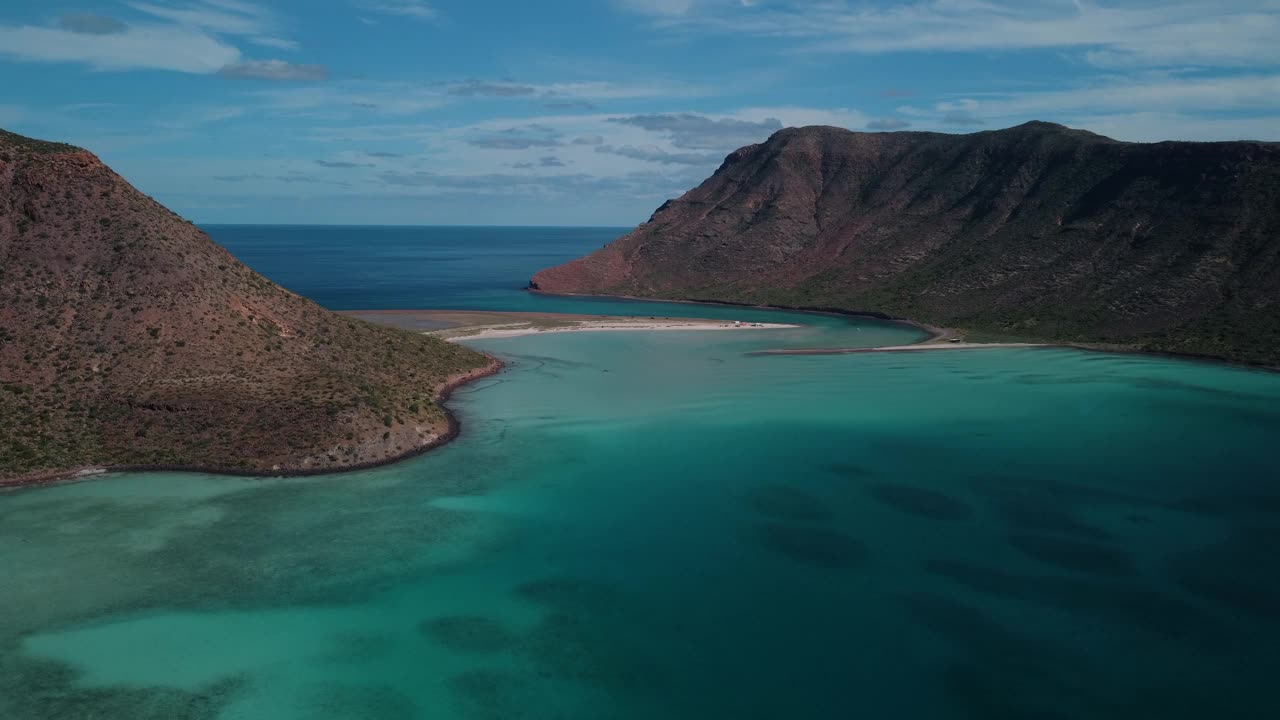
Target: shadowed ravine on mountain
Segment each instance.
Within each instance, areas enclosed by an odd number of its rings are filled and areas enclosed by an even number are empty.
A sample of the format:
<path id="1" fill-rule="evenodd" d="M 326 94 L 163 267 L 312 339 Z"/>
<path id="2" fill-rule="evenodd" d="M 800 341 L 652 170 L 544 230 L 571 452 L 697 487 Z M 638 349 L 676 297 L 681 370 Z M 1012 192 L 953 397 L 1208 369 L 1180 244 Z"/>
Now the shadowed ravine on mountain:
<path id="1" fill-rule="evenodd" d="M 920 132 L 860 133 L 828 126 L 780 130 L 766 142 L 734 151 L 712 177 L 677 200 L 669 201 L 638 229 L 584 258 L 536 273 L 532 286 L 545 292 L 709 300 L 880 313 L 992 335 L 1111 344 L 1129 348 L 1203 355 L 1280 366 L 1280 144 L 1253 142 L 1136 144 L 1052 124 L 1035 122 L 1004 130 L 959 135 Z"/>

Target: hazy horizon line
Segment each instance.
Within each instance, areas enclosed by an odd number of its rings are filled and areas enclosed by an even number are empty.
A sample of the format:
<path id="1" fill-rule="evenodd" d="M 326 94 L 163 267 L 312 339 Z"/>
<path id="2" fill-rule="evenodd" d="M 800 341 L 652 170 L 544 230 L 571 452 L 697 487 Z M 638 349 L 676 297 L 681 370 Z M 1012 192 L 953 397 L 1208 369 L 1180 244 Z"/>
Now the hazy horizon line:
<path id="1" fill-rule="evenodd" d="M 430 224 L 353 223 L 266 223 L 244 222 L 209 222 L 191 221 L 198 227 L 337 227 L 364 228 L 534 228 L 557 229 L 616 229 L 637 227 L 633 225 L 559 225 L 537 224 L 460 224 L 452 223 Z"/>

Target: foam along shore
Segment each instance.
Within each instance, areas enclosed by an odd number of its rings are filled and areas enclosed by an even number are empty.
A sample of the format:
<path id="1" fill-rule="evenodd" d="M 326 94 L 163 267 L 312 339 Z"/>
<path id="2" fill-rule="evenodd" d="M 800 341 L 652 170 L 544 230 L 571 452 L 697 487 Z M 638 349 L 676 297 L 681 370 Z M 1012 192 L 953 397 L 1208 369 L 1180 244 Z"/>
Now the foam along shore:
<path id="1" fill-rule="evenodd" d="M 495 325 L 464 327 L 433 331 L 430 333 L 447 340 L 465 340 L 510 337 L 548 333 L 619 331 L 705 331 L 783 329 L 801 327 L 791 324 L 757 323 L 673 319 L 660 321 L 644 319 L 616 318 L 609 320 L 583 320 L 569 321 L 563 325 L 548 326 L 531 323 L 518 323 Z"/>
<path id="2" fill-rule="evenodd" d="M 749 354 L 756 355 L 817 355 L 874 353 L 889 352 L 906 352 L 1014 348 L 1052 347 L 1047 343 L 1019 343 L 1013 342 L 1001 343 L 943 342 L 926 342 L 912 345 L 854 348 L 775 349 L 756 351 Z"/>

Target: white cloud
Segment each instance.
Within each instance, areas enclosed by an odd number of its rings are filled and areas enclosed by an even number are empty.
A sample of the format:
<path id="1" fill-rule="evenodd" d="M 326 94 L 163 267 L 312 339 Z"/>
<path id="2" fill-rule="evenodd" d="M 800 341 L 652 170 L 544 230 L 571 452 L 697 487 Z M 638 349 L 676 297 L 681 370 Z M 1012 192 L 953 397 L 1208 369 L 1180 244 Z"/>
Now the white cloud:
<path id="1" fill-rule="evenodd" d="M 674 17 L 685 16 L 696 10 L 704 10 L 728 7 L 748 8 L 757 5 L 757 0 L 616 0 L 617 5 L 625 10 L 636 13 L 660 17 Z"/>
<path id="2" fill-rule="evenodd" d="M 270 13 L 260 5 L 244 0 L 195 0 L 206 5 L 230 11 L 248 15 L 266 15 Z"/>
<path id="3" fill-rule="evenodd" d="M 863 126 L 872 119 L 861 111 L 848 108 L 836 108 L 824 109 L 788 106 L 746 108 L 726 115 L 726 117 L 742 120 L 769 118 L 778 118 L 784 127 L 799 127 L 815 125 L 822 125 L 849 128 L 857 128 Z"/>
<path id="4" fill-rule="evenodd" d="M 250 42 L 261 46 L 290 51 L 299 49 L 300 45 L 295 41 L 281 38 L 266 36 L 256 36 L 250 38 Z"/>
<path id="5" fill-rule="evenodd" d="M 1248 75 L 1229 77 L 1199 77 L 1185 78 L 1165 76 L 1135 78 L 1064 90 L 1022 93 L 940 103 L 935 107 L 939 112 L 962 111 L 993 118 L 1042 116 L 1046 119 L 1066 113 L 1178 111 L 1225 111 L 1271 109 L 1280 110 L 1280 75 Z"/>
<path id="6" fill-rule="evenodd" d="M 783 123 L 776 117 L 768 117 L 758 120 L 748 120 L 733 118 L 715 118 L 695 113 L 667 113 L 634 115 L 614 118 L 609 121 L 636 127 L 665 136 L 675 147 L 688 150 L 722 150 L 759 142 L 781 128 Z M 685 159 L 692 157 L 685 154 Z"/>
<path id="7" fill-rule="evenodd" d="M 140 24 L 128 26 L 124 32 L 105 34 L 82 34 L 61 29 L 27 26 L 0 26 L 0 55 L 20 60 L 42 62 L 81 62 L 102 70 L 153 69 L 193 73 L 212 73 L 241 59 L 239 50 L 195 28 L 169 24 Z"/>
<path id="8" fill-rule="evenodd" d="M 786 124 L 817 122 L 849 126 L 867 121 L 860 111 L 768 106 L 706 115 L 678 108 L 669 116 L 677 125 L 623 123 L 614 121 L 628 115 L 606 113 L 500 117 L 452 125 L 431 114 L 426 121 L 387 122 L 351 126 L 346 117 L 325 126 L 310 120 L 292 139 L 311 148 L 300 152 L 292 145 L 284 156 L 246 152 L 240 157 L 215 157 L 199 163 L 200 174 L 192 175 L 190 162 L 149 161 L 138 180 L 169 193 L 200 193 L 211 198 L 268 197 L 321 198 L 331 194 L 335 187 L 320 181 L 345 182 L 343 197 L 358 197 L 365 212 L 385 198 L 402 198 L 405 204 L 424 208 L 436 199 L 469 195 L 503 199 L 502 207 L 518 207 L 519 219 L 529 221 L 530 208 L 553 207 L 560 222 L 581 220 L 563 215 L 565 207 L 609 207 L 608 217 L 642 219 L 665 199 L 680 195 L 706 178 L 739 143 L 764 141 L 776 125 L 775 118 Z M 322 95 L 327 102 L 354 89 L 346 83 L 269 93 L 309 105 Z M 404 87 L 380 86 L 378 101 L 403 94 Z M 723 147 L 712 147 L 710 128 L 725 129 Z M 682 148 L 677 143 L 690 140 L 690 131 L 700 148 Z M 524 208 L 518 199 L 531 197 L 546 199 Z M 751 127 L 759 131 L 749 136 L 738 136 Z M 447 86 L 433 87 L 441 95 Z"/>
<path id="9" fill-rule="evenodd" d="M 533 95 L 537 93 L 537 89 L 531 86 L 508 82 L 495 82 L 475 80 L 468 80 L 451 86 L 447 89 L 448 94 L 469 97 L 516 97 Z"/>
<path id="10" fill-rule="evenodd" d="M 178 131 L 193 130 L 204 126 L 238 118 L 244 116 L 248 110 L 242 107 L 224 106 L 204 106 L 202 107 L 184 107 L 150 121 L 150 125 L 168 130 Z"/>
<path id="11" fill-rule="evenodd" d="M 266 32 L 271 26 L 270 18 L 267 12 L 255 6 L 241 3 L 232 4 L 211 2 L 178 7 L 141 2 L 129 2 L 129 6 L 142 13 L 188 27 L 199 28 L 210 32 L 240 35 L 256 35 Z"/>
<path id="12" fill-rule="evenodd" d="M 63 29 L 76 33 L 97 35 L 118 33 L 126 31 L 126 25 L 119 20 L 111 17 L 87 13 L 74 13 L 61 16 L 58 20 L 58 25 Z"/>
<path id="13" fill-rule="evenodd" d="M 56 27 L 0 25 L 0 55 L 20 60 L 42 62 L 81 62 L 100 70 L 156 69 L 192 73 L 213 73 L 225 68 L 236 68 L 241 58 L 241 51 L 225 40 L 227 36 L 241 37 L 257 45 L 285 50 L 297 50 L 299 43 L 274 33 L 279 24 L 272 12 L 258 5 L 240 0 L 196 0 L 183 4 L 159 4 L 155 2 L 133 1 L 124 4 L 147 19 L 137 22 L 86 13 L 62 15 Z"/>
<path id="14" fill-rule="evenodd" d="M 596 81 L 588 82 L 554 83 L 534 86 L 541 94 L 549 98 L 562 98 L 604 100 L 655 98 L 696 97 L 706 94 L 706 89 L 679 81 L 668 81 L 621 83 Z"/>
<path id="15" fill-rule="evenodd" d="M 324 66 L 318 65 L 296 64 L 280 60 L 261 60 L 240 62 L 227 65 L 218 71 L 219 75 L 230 78 L 293 81 L 306 81 L 323 80 L 328 78 L 328 71 Z"/>
<path id="16" fill-rule="evenodd" d="M 293 51 L 299 49 L 299 43 L 274 33 L 280 23 L 271 11 L 258 5 L 237 0 L 199 0 L 191 4 L 183 6 L 158 5 L 153 3 L 136 1 L 127 4 L 137 11 L 187 27 L 197 28 L 212 34 L 222 34 L 244 36 L 252 43 L 260 46 Z"/>
<path id="17" fill-rule="evenodd" d="M 682 84 L 660 82 L 627 84 L 603 82 L 586 82 L 535 84 L 519 84 L 507 82 L 485 82 L 474 80 L 461 83 L 433 84 L 397 82 L 348 81 L 321 88 L 296 88 L 268 91 L 260 94 L 273 108 L 294 113 L 310 113 L 332 117 L 371 113 L 383 115 L 408 116 L 474 97 L 535 98 L 541 100 L 601 100 L 670 97 L 699 94 L 696 89 Z M 583 109 L 584 103 L 575 102 L 574 108 Z"/>
<path id="18" fill-rule="evenodd" d="M 660 24 L 704 31 L 792 38 L 818 50 L 858 53 L 1048 49 L 1078 49 L 1093 63 L 1110 66 L 1145 66 L 1204 65 L 1258 66 L 1280 62 L 1280 8 L 1274 0 L 1193 0 L 1126 7 L 1106 6 L 1092 2 L 1054 2 L 1047 0 L 928 0 L 911 4 L 832 2 L 818 3 L 768 3 L 755 7 L 742 3 L 687 4 L 683 12 L 654 12 Z M 663 1 L 634 3 L 662 8 Z"/>
<path id="19" fill-rule="evenodd" d="M 409 174 L 421 170 L 452 176 L 472 174 L 503 173 L 517 163 L 527 170 L 542 170 L 541 160 L 553 146 L 557 157 L 578 172 L 605 178 L 645 172 L 660 174 L 661 195 L 676 187 L 687 190 L 713 171 L 728 153 L 743 145 L 765 141 L 780 125 L 824 124 L 858 128 L 869 120 L 862 112 L 847 109 L 831 110 L 796 107 L 767 107 L 708 114 L 685 112 L 640 116 L 601 113 L 498 118 L 452 127 L 421 123 L 351 127 L 314 128 L 311 139 L 326 143 L 379 142 L 409 143 L 423 149 L 425 156 L 398 158 L 395 170 Z"/>
<path id="20" fill-rule="evenodd" d="M 59 110 L 65 112 L 80 112 L 107 109 L 121 107 L 119 104 L 106 102 L 84 102 L 62 105 Z"/>
<path id="21" fill-rule="evenodd" d="M 1169 140 L 1213 141 L 1242 140 L 1280 141 L 1280 112 L 1254 117 L 1208 117 L 1201 115 L 1170 112 L 1141 112 L 1107 115 L 1077 115 L 1064 118 L 1064 123 L 1074 127 L 1082 128 L 1117 139 L 1134 142 L 1157 142 Z"/>
<path id="22" fill-rule="evenodd" d="M 423 0 L 369 0 L 358 5 L 362 9 L 371 12 L 389 15 L 405 17 L 421 21 L 430 21 L 435 19 L 437 15 L 436 10 Z M 368 24 L 374 24 L 367 20 L 363 20 Z"/>
<path id="23" fill-rule="evenodd" d="M 667 165 L 687 165 L 705 167 L 712 167 L 723 158 L 723 154 L 688 152 L 673 152 L 651 145 L 642 147 L 630 146 L 617 147 L 610 145 L 601 145 L 595 147 L 594 151 L 598 153 L 614 154 L 623 157 L 646 162 Z"/>
<path id="24" fill-rule="evenodd" d="M 644 14 L 663 16 L 682 15 L 687 14 L 693 5 L 693 0 L 619 0 L 619 5 L 624 9 Z"/>
<path id="25" fill-rule="evenodd" d="M 952 101 L 944 101 L 940 102 L 936 105 L 936 109 L 941 112 L 972 112 L 978 109 L 979 105 L 978 101 L 971 99 L 961 99 Z"/>
<path id="26" fill-rule="evenodd" d="M 917 125 L 936 127 L 964 125 L 985 125 L 994 128 L 1009 126 L 1032 120 L 1052 121 L 1132 141 L 1185 140 L 1280 139 L 1280 124 L 1273 121 L 1280 113 L 1280 74 L 1258 74 L 1223 76 L 1146 73 L 1128 77 L 1113 77 L 1061 90 L 1002 93 L 975 93 L 966 97 L 945 99 L 930 106 L 910 105 L 897 108 L 897 113 L 912 118 Z"/>
<path id="27" fill-rule="evenodd" d="M 257 94 L 273 109 L 294 114 L 320 115 L 330 117 L 345 117 L 374 114 L 397 116 L 412 115 L 444 105 L 449 101 L 442 88 L 410 83 L 344 82 L 321 87 L 305 87 L 263 91 Z"/>

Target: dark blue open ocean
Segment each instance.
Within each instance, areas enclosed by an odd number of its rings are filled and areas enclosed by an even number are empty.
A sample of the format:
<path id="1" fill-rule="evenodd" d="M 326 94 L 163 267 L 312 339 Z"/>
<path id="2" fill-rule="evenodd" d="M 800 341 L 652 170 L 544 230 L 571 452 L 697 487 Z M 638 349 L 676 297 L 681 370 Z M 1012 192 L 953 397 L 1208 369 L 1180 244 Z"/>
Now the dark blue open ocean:
<path id="1" fill-rule="evenodd" d="M 536 271 L 583 255 L 628 232 L 631 228 L 318 226 L 209 225 L 203 228 L 212 238 L 266 277 L 333 310 L 430 308 L 555 311 L 608 301 L 564 301 L 532 297 L 521 290 Z"/>

